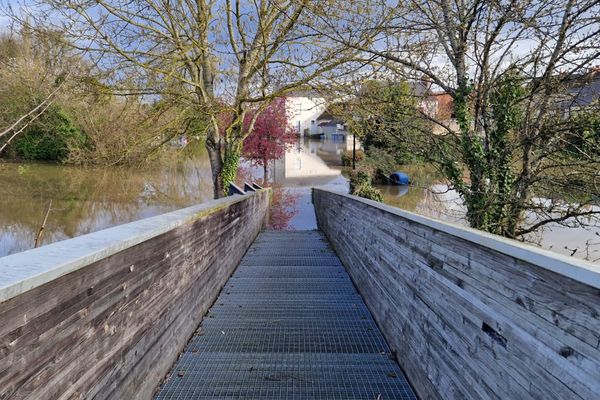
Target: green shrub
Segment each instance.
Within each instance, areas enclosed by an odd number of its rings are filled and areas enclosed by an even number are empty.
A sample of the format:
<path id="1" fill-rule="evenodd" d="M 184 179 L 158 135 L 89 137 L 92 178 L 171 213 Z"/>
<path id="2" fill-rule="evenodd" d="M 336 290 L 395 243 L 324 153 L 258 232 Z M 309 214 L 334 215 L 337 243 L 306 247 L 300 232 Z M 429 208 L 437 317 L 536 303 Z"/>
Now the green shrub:
<path id="1" fill-rule="evenodd" d="M 342 152 L 341 161 L 343 166 L 352 166 L 352 150 L 350 150 L 343 153 Z M 363 161 L 364 157 L 364 152 L 361 150 L 356 150 L 356 162 L 357 164 L 362 161 Z"/>
<path id="2" fill-rule="evenodd" d="M 383 202 L 383 196 L 380 190 L 377 189 L 372 186 L 372 176 L 371 178 L 372 171 L 364 166 L 359 169 L 351 173 L 350 178 L 350 194 L 380 202 Z"/>
<path id="3" fill-rule="evenodd" d="M 383 202 L 383 196 L 382 192 L 378 189 L 370 185 L 366 185 L 368 186 L 362 186 L 357 189 L 353 194 L 357 196 L 361 197 L 380 202 Z"/>
<path id="4" fill-rule="evenodd" d="M 398 164 L 397 160 L 393 153 L 388 150 L 390 149 L 382 149 L 373 147 L 368 150 L 366 161 L 373 170 L 373 178 L 375 182 L 386 183 L 389 176 L 397 170 Z"/>
<path id="5" fill-rule="evenodd" d="M 364 166 L 360 166 L 359 169 L 351 171 L 350 176 L 350 180 L 349 184 L 350 188 L 350 193 L 353 194 L 360 186 L 369 185 L 371 184 L 371 178 L 370 171 L 366 168 Z"/>
<path id="6" fill-rule="evenodd" d="M 64 160 L 68 155 L 71 148 L 82 148 L 86 146 L 88 141 L 86 136 L 75 124 L 70 116 L 57 106 L 52 106 L 19 137 L 15 140 L 14 148 L 16 155 L 20 158 L 28 160 L 40 160 L 59 161 Z"/>

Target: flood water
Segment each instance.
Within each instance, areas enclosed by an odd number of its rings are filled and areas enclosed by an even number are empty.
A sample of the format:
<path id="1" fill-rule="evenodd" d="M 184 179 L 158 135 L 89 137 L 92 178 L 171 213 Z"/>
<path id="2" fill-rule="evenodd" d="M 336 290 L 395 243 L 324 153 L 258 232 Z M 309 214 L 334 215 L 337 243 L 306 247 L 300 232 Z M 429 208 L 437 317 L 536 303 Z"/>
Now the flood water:
<path id="1" fill-rule="evenodd" d="M 459 195 L 448 187 L 439 176 L 427 167 L 409 167 L 404 168 L 411 178 L 411 186 L 396 186 L 376 185 L 384 193 L 384 202 L 393 206 L 433 218 L 450 222 L 464 226 L 469 226 L 466 217 L 466 209 Z M 533 233 L 526 235 L 526 241 L 531 244 L 566 255 L 588 260 L 596 263 L 600 262 L 600 225 L 589 219 L 584 222 L 591 227 L 568 227 L 555 223 L 550 223 Z M 531 215 L 527 217 L 530 223 L 537 222 L 535 216 Z"/>
<path id="2" fill-rule="evenodd" d="M 51 199 L 52 204 L 41 243 L 46 244 L 163 213 L 212 199 L 211 179 L 208 158 L 201 156 L 167 164 L 156 169 L 84 168 L 47 164 L 0 164 L 0 257 L 32 248 Z"/>
<path id="3" fill-rule="evenodd" d="M 0 257 L 33 248 L 51 199 L 51 209 L 40 243 L 43 245 L 160 214 L 207 201 L 212 199 L 211 173 L 208 157 L 201 144 L 195 143 L 196 148 L 191 151 L 173 155 L 173 159 L 153 168 L 86 168 L 43 163 L 0 163 Z M 282 229 L 316 229 L 316 221 L 311 203 L 310 188 L 315 185 L 331 187 L 336 190 L 347 190 L 347 180 L 341 174 L 340 157 L 345 145 L 338 142 L 306 140 L 291 148 L 284 158 L 276 162 L 272 168 L 276 185 L 271 219 L 274 227 Z M 248 180 L 262 181 L 262 170 L 246 164 L 242 167 Z"/>
<path id="4" fill-rule="evenodd" d="M 50 201 L 52 205 L 42 239 L 42 245 L 211 200 L 212 192 L 209 160 L 199 143 L 193 151 L 173 155 L 173 159 L 154 168 L 85 168 L 39 163 L 16 164 L 8 163 L 0 165 L 0 257 L 32 248 Z M 271 225 L 278 229 L 316 229 L 316 220 L 311 202 L 310 187 L 320 186 L 347 193 L 349 180 L 342 174 L 341 155 L 348 147 L 347 143 L 322 140 L 302 140 L 286 152 L 285 156 L 272 165 L 271 172 L 274 182 L 273 205 L 271 211 Z M 379 186 L 388 204 L 428 216 L 465 225 L 464 210 L 456 193 L 447 191 L 440 178 L 432 170 L 422 167 L 405 168 L 413 182 L 409 187 L 393 186 Z M 600 258 L 600 229 L 591 230 L 571 229 L 556 226 L 530 238 L 545 247 L 569 255 L 576 249 L 574 256 L 594 260 Z M 246 180 L 262 181 L 262 170 L 245 163 L 242 174 Z"/>

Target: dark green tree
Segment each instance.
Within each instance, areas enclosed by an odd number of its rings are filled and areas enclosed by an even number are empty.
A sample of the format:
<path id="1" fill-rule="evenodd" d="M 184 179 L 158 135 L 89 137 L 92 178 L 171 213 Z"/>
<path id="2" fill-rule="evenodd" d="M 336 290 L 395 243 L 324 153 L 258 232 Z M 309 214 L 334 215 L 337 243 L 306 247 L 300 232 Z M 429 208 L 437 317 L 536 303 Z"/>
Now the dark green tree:
<path id="1" fill-rule="evenodd" d="M 400 165 L 413 163 L 418 160 L 411 146 L 422 122 L 418 117 L 418 98 L 412 94 L 410 85 L 404 81 L 397 82 L 367 81 L 363 86 L 352 107 L 351 126 L 351 130 L 359 137 L 367 155 L 367 161 L 374 169 L 376 179 L 381 180 L 388 176 Z"/>
<path id="2" fill-rule="evenodd" d="M 40 118 L 30 125 L 22 135 L 18 137 L 14 143 L 14 151 L 19 158 L 30 160 L 39 160 L 62 161 L 68 156 L 71 148 L 84 148 L 87 143 L 87 138 L 84 132 L 76 126 L 72 118 L 62 109 L 58 106 L 52 105 L 46 111 Z"/>

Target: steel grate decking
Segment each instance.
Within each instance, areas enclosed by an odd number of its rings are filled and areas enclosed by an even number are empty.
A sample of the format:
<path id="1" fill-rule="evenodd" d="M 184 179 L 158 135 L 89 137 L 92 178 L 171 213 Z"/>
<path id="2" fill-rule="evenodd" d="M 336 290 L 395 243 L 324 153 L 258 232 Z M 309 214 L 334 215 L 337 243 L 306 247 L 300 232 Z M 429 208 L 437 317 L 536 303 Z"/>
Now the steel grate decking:
<path id="1" fill-rule="evenodd" d="M 417 399 L 395 362 L 383 337 L 341 263 L 320 232 L 312 231 L 285 232 L 281 231 L 265 231 L 259 235 L 224 288 L 156 395 L 156 400 L 216 399 Z"/>

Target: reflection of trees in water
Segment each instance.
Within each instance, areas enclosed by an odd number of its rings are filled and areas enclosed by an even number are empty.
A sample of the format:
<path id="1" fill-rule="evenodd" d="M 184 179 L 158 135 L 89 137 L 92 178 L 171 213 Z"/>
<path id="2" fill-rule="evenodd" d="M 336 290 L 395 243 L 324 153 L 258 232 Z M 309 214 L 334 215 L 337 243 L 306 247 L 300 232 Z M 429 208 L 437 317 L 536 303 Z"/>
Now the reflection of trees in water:
<path id="1" fill-rule="evenodd" d="M 588 239 L 585 243 L 582 250 L 585 259 L 596 263 L 600 261 L 600 239 Z M 595 232 L 595 236 L 600 236 L 599 232 Z"/>
<path id="2" fill-rule="evenodd" d="M 466 210 L 461 198 L 456 191 L 449 189 L 446 184 L 435 184 L 423 189 L 423 197 L 416 207 L 415 212 L 434 218 L 449 221 L 468 226 L 468 222 L 466 219 Z"/>
<path id="3" fill-rule="evenodd" d="M 291 191 L 280 186 L 274 186 L 272 189 L 272 193 L 269 218 L 269 228 L 277 230 L 283 230 L 288 229 L 291 219 L 298 214 L 299 211 L 297 206 L 298 194 L 292 193 Z"/>
<path id="4" fill-rule="evenodd" d="M 384 193 L 384 200 L 387 204 L 410 211 L 430 216 L 437 216 L 443 214 L 446 210 L 438 195 L 430 188 L 440 182 L 441 178 L 433 167 L 426 165 L 406 165 L 398 169 L 409 175 L 411 182 L 410 186 L 379 185 L 377 187 Z"/>
<path id="5" fill-rule="evenodd" d="M 460 196 L 454 190 L 449 190 L 447 185 L 433 179 L 420 179 L 410 185 L 408 189 L 396 186 L 379 186 L 384 193 L 385 203 L 426 216 L 467 226 L 466 210 Z M 560 224 L 552 223 L 526 235 L 522 238 L 524 242 L 570 256 L 596 262 L 600 262 L 600 226 L 594 216 L 588 217 L 579 217 L 579 221 L 566 220 Z M 529 225 L 533 224 L 541 218 L 530 211 L 527 215 Z M 549 200 L 537 199 L 542 205 Z M 584 224 L 589 225 L 588 229 L 580 226 Z M 568 207 L 569 203 L 565 202 L 563 206 Z"/>
<path id="6" fill-rule="evenodd" d="M 212 194 L 209 165 L 206 159 L 201 158 L 168 163 L 159 168 L 134 169 L 118 168 L 105 169 L 93 168 L 79 168 L 45 164 L 3 165 L 0 171 L 0 185 L 2 192 L 0 199 L 0 256 L 31 248 L 49 200 L 54 200 L 43 243 L 45 244 L 158 214 L 205 201 L 212 198 Z"/>
<path id="7" fill-rule="evenodd" d="M 564 220 L 559 223 L 555 222 L 550 223 L 539 228 L 535 231 L 526 234 L 523 239 L 524 241 L 570 256 L 596 262 L 600 261 L 600 224 L 596 214 L 587 216 L 581 216 Z M 552 217 L 552 214 L 540 207 L 540 211 L 531 211 L 526 214 L 527 223 L 532 224 L 545 218 Z M 555 200 L 539 198 L 534 200 L 541 205 L 552 202 L 555 208 Z M 586 208 L 591 211 L 597 211 L 600 207 L 595 205 L 587 205 Z M 564 202 L 563 208 L 569 207 L 569 203 Z M 541 216 L 537 213 L 544 213 Z"/>
<path id="8" fill-rule="evenodd" d="M 298 214 L 299 210 L 297 205 L 298 195 L 280 185 L 275 185 L 271 187 L 272 191 L 269 213 L 269 222 L 268 226 L 270 229 L 283 230 L 288 229 L 291 219 Z M 245 182 L 253 182 L 257 181 L 256 171 L 246 165 L 239 168 L 237 174 L 236 182 L 241 188 Z"/>
<path id="9" fill-rule="evenodd" d="M 432 184 L 425 186 L 420 186 L 416 184 L 412 184 L 409 186 L 378 186 L 382 191 L 384 195 L 384 202 L 392 206 L 433 218 L 450 221 L 462 224 L 466 224 L 465 217 L 465 211 L 461 201 L 456 192 L 449 190 L 446 185 L 440 184 Z"/>

